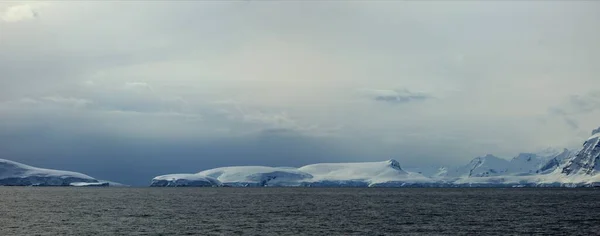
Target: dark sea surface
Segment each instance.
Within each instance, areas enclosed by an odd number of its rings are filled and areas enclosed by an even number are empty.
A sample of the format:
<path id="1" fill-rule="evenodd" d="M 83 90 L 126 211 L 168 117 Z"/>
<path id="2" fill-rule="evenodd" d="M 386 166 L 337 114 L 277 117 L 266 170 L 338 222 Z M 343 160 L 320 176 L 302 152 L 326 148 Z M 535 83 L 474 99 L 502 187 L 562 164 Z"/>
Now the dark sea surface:
<path id="1" fill-rule="evenodd" d="M 568 235 L 600 235 L 600 189 L 535 189 L 462 188 L 450 189 L 428 188 L 207 188 L 83 188 L 41 187 L 0 187 L 0 235 L 339 235 L 509 235 L 513 234 Z"/>

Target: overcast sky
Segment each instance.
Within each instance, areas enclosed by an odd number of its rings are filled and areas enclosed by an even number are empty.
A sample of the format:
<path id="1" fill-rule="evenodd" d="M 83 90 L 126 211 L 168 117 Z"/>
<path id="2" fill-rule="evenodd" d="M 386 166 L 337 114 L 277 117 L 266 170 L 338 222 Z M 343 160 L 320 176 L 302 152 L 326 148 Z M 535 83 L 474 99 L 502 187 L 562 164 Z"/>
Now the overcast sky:
<path id="1" fill-rule="evenodd" d="M 533 152 L 548 147 L 578 147 L 600 122 L 600 2 L 592 1 L 465 1 L 382 1 L 378 2 L 344 1 L 310 2 L 234 1 L 22 2 L 0 2 L 0 157 L 36 166 L 78 171 L 99 178 L 144 186 L 156 175 L 183 172 L 193 173 L 210 168 L 228 165 L 256 165 L 297 166 L 318 162 L 377 161 L 395 158 L 404 166 L 465 164 L 472 158 L 490 153 L 507 159 L 521 152 Z"/>

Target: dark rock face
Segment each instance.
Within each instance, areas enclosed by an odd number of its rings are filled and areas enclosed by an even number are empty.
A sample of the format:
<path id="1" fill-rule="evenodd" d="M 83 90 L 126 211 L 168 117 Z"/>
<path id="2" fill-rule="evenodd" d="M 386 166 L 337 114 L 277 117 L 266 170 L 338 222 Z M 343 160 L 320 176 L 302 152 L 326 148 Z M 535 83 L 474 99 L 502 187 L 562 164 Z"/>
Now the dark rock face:
<path id="1" fill-rule="evenodd" d="M 392 167 L 394 169 L 398 170 L 402 170 L 402 169 L 399 162 L 398 161 L 394 159 L 390 159 L 389 161 L 388 159 L 388 162 L 391 168 Z"/>

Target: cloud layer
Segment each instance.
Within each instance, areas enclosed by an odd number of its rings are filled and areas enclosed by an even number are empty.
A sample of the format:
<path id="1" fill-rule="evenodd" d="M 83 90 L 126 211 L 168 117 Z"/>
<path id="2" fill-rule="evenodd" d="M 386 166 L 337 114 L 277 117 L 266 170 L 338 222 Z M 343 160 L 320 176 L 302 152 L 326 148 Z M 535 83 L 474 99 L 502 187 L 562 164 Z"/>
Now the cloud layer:
<path id="1" fill-rule="evenodd" d="M 579 146 L 590 130 L 598 126 L 600 75 L 599 40 L 600 4 L 592 1 L 556 2 L 240 2 L 17 2 L 0 3 L 0 157 L 52 168 L 70 168 L 98 177 L 134 184 L 145 184 L 143 180 L 164 173 L 193 172 L 221 165 L 297 165 L 325 161 L 366 161 L 396 158 L 406 166 L 463 163 L 476 156 L 491 153 L 505 157 L 550 146 L 563 147 Z"/>

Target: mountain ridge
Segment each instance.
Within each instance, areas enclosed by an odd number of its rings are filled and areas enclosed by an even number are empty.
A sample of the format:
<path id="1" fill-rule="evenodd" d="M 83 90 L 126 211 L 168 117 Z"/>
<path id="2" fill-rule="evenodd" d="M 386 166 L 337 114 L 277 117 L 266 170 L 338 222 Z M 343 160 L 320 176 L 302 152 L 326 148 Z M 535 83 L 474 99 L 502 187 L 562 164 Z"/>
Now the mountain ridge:
<path id="1" fill-rule="evenodd" d="M 342 187 L 347 186 L 362 187 L 433 187 L 456 186 L 468 187 L 481 186 L 512 186 L 553 187 L 600 186 L 600 128 L 592 130 L 592 135 L 578 152 L 573 152 L 567 149 L 557 150 L 548 149 L 539 153 L 521 153 L 509 160 L 497 157 L 491 154 L 474 158 L 466 165 L 455 167 L 442 167 L 434 171 L 429 170 L 415 172 L 407 171 L 401 168 L 400 162 L 394 159 L 378 162 L 332 163 L 320 163 L 303 166 L 298 168 L 255 167 L 245 167 L 241 166 L 225 167 L 202 171 L 192 176 L 192 178 L 199 178 L 208 173 L 227 172 L 227 175 L 207 175 L 220 181 L 223 185 L 238 186 L 325 186 Z M 164 181 L 165 176 L 158 176 L 152 180 L 151 186 L 160 186 L 159 181 Z M 427 176 L 422 174 L 426 172 Z"/>

